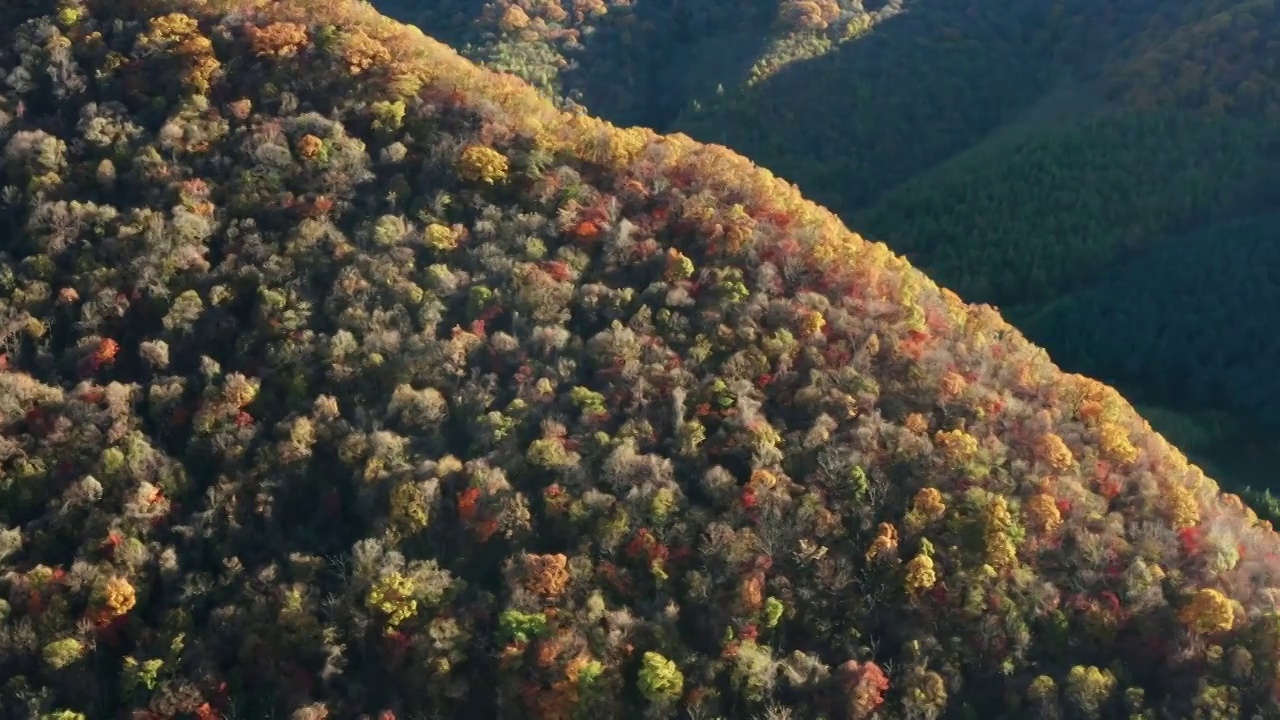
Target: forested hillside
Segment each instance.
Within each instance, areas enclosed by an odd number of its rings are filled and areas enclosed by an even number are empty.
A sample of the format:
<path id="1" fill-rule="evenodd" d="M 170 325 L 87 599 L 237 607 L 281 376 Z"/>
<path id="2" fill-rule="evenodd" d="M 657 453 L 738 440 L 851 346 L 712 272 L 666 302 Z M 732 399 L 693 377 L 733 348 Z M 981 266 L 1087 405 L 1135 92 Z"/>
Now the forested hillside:
<path id="1" fill-rule="evenodd" d="M 856 214 L 864 230 L 873 237 L 895 238 L 894 247 L 929 269 L 933 278 L 965 297 L 1006 306 L 1039 305 L 1105 278 L 1109 287 L 1127 287 L 1122 274 L 1146 273 L 1148 286 L 1171 280 L 1159 266 L 1176 261 L 1165 253 L 1180 254 L 1180 236 L 1189 228 L 1207 227 L 1251 209 L 1262 210 L 1270 199 L 1280 200 L 1280 187 L 1268 186 L 1276 177 L 1277 126 L 1256 120 L 1221 119 L 1161 110 L 1111 112 L 1033 132 L 995 137 L 898 186 L 867 211 Z M 1250 257 L 1237 253 L 1230 230 L 1205 233 L 1229 265 Z M 1280 245 L 1279 225 L 1257 224 L 1256 236 L 1239 242 Z M 1172 309 L 1162 304 L 1186 289 L 1184 284 L 1147 307 L 1149 322 L 1161 322 Z M 1232 293 L 1231 271 L 1220 266 L 1219 286 L 1203 290 Z M 1132 255 L 1153 245 L 1156 251 L 1143 253 L 1142 268 L 1120 269 Z M 1240 267 L 1240 283 L 1262 269 Z M 1099 303 L 1123 302 L 1120 298 L 1098 293 Z"/>
<path id="2" fill-rule="evenodd" d="M 1024 319 L 1022 325 L 1033 340 L 1059 337 L 1058 356 L 1066 363 L 1100 375 L 1116 377 L 1150 388 L 1153 397 L 1181 398 L 1181 409 L 1209 406 L 1222 398 L 1272 427 L 1280 426 L 1280 380 L 1274 360 L 1280 353 L 1280 291 L 1274 270 L 1280 265 L 1280 243 L 1276 239 L 1280 215 L 1272 214 L 1216 225 L 1182 236 L 1156 251 L 1145 252 L 1123 263 L 1103 281 L 1062 297 Z M 1253 433 L 1254 442 L 1265 441 L 1266 433 Z"/>
<path id="3" fill-rule="evenodd" d="M 715 718 L 790 720 L 1222 720 L 1280 715 L 1280 536 L 1234 494 L 1225 494 L 1105 383 L 1062 371 L 989 305 L 968 305 L 882 244 L 865 239 L 782 180 L 731 150 L 561 111 L 521 80 L 480 69 L 445 46 L 352 0 L 34 0 L 0 5 L 0 380 L 0 717 L 76 720 L 348 719 L 537 720 Z M 1177 241 L 1194 266 L 1202 245 L 1214 236 L 1192 233 Z M 1086 288 L 1062 301 L 1092 308 Z M 1212 230 L 1246 238 L 1256 225 Z M 1267 251 L 1240 248 L 1256 264 Z"/>
<path id="4" fill-rule="evenodd" d="M 849 225 L 890 244 L 968 300 L 998 303 L 1017 321 L 1088 287 L 1120 288 L 1139 254 L 1158 268 L 1175 262 L 1188 233 L 1214 238 L 1224 257 L 1238 258 L 1228 226 L 1280 206 L 1280 6 L 1275 0 L 1015 2 L 805 0 L 689 3 L 673 0 L 452 2 L 447 13 L 415 0 L 379 0 L 379 5 L 438 34 L 472 58 L 531 79 L 549 95 L 619 122 L 686 132 L 698 140 L 727 144 L 801 187 L 805 193 L 837 211 Z M 1122 353 L 1147 332 L 1124 342 L 1093 343 L 1083 323 L 1037 325 L 1035 338 L 1070 369 L 1094 373 L 1153 404 L 1159 418 L 1227 413 L 1241 432 L 1223 440 L 1214 456 L 1235 468 L 1241 455 L 1255 457 L 1250 483 L 1280 460 L 1280 424 L 1244 392 L 1220 394 L 1208 388 L 1249 385 L 1220 362 L 1164 345 L 1139 347 L 1135 358 Z M 1214 276 L 1221 288 L 1197 287 L 1193 295 L 1215 293 L 1271 323 L 1275 306 L 1249 305 L 1227 267 Z M 1229 344 L 1251 347 L 1257 366 L 1280 368 L 1273 345 L 1240 335 Z M 1167 322 L 1165 306 L 1149 301 L 1131 322 L 1150 329 Z M 1213 343 L 1226 329 L 1187 325 L 1192 347 Z M 1177 355 L 1152 374 L 1119 371 L 1168 352 Z M 1242 277 L 1280 278 L 1280 266 L 1241 269 Z M 1262 225 L 1254 242 L 1280 244 L 1280 227 Z M 1090 295 L 1099 307 L 1123 304 L 1123 297 L 1094 289 Z M 1086 363 L 1077 348 L 1088 346 L 1098 362 Z"/>

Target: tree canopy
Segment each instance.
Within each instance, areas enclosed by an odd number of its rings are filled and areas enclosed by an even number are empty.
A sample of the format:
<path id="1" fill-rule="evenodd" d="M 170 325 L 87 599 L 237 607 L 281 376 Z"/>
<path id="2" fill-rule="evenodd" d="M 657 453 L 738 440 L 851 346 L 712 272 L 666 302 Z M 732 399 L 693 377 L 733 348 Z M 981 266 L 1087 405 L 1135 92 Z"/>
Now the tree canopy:
<path id="1" fill-rule="evenodd" d="M 563 111 L 519 79 L 480 69 L 441 44 L 354 1 L 38 0 L 0 5 L 0 137 L 6 226 L 0 256 L 0 713 L 35 718 L 576 718 L 587 717 L 1000 718 L 1241 717 L 1274 715 L 1280 658 L 1280 542 L 1271 526 L 1173 449 L 1112 387 L 1062 371 L 989 306 L 966 304 L 881 244 L 860 237 L 791 186 L 732 151 Z"/>

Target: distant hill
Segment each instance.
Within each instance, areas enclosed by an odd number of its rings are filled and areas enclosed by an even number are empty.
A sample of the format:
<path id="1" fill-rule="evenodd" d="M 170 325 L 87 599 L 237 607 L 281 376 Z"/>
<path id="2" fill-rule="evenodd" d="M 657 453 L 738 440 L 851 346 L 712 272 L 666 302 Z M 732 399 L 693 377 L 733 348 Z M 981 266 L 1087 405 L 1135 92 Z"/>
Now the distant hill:
<path id="1" fill-rule="evenodd" d="M 837 211 L 849 225 L 889 244 L 967 300 L 998 303 L 1016 321 L 1085 286 L 1115 287 L 1130 257 L 1187 234 L 1280 207 L 1280 16 L 1276 0 L 1020 2 L 761 0 L 746 3 L 640 0 L 588 3 L 456 2 L 440 13 L 434 3 L 386 0 L 378 5 L 434 32 L 473 59 L 525 77 L 567 106 L 579 104 L 615 122 L 675 130 L 732 147 L 799 186 L 807 195 Z M 1229 413 L 1250 434 L 1225 441 L 1224 451 L 1244 455 L 1259 433 L 1280 442 L 1280 425 L 1235 394 L 1219 395 L 1204 389 L 1243 380 L 1186 370 L 1195 360 L 1174 362 L 1160 379 L 1112 371 L 1134 361 L 1120 354 L 1098 364 L 1077 364 L 1076 339 L 1040 328 L 1035 338 L 1070 369 L 1093 373 L 1168 411 L 1197 396 L 1196 413 Z M 1280 368 L 1280 357 L 1261 347 L 1257 363 Z M 1189 328 L 1201 345 L 1221 331 Z M 1203 381 L 1208 383 L 1189 393 L 1169 389 Z M 1121 298 L 1094 293 L 1095 302 L 1117 304 Z M 1165 321 L 1154 314 L 1136 321 L 1153 327 Z M 1243 485 L 1245 477 L 1232 471 L 1229 482 Z M 1237 284 L 1221 275 L 1226 294 Z M 1263 230 L 1280 243 L 1280 229 Z"/>
<path id="2" fill-rule="evenodd" d="M 1280 712 L 1280 537 L 1235 495 L 1223 493 L 1106 384 L 1062 371 L 989 306 L 966 304 L 881 244 L 866 240 L 783 181 L 733 151 L 562 111 L 519 79 L 482 70 L 435 41 L 350 0 L 75 2 L 0 4 L 0 198 L 5 204 L 0 260 L 0 716 L 28 718 L 477 718 L 1122 718 L 1271 717 Z"/>

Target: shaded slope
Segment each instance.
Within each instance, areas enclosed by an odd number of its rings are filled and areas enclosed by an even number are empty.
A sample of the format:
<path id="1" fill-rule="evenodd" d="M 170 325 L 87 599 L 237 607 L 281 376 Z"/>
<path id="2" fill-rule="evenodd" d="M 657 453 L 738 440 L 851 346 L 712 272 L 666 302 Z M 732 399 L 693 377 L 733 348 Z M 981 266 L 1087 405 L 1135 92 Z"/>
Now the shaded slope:
<path id="1" fill-rule="evenodd" d="M 971 18 L 963 7 L 916 6 L 877 25 L 874 30 L 815 58 L 794 60 L 754 85 L 730 89 L 721 96 L 698 98 L 672 127 L 705 141 L 726 144 L 790 180 L 838 212 L 847 213 L 867 205 L 893 187 L 974 144 L 1033 103 L 1054 83 L 1043 43 L 1023 31 L 1036 23 L 1021 16 L 1034 12 L 1028 2 L 1026 14 L 996 6 Z"/>
<path id="2" fill-rule="evenodd" d="M 0 242 L 0 317 L 6 351 L 0 375 L 0 623 L 0 711 L 15 716 L 272 716 L 615 717 L 791 713 L 798 717 L 967 717 L 1190 715 L 1197 706 L 1271 714 L 1280 653 L 1280 539 L 1153 431 L 1113 389 L 1061 371 L 987 306 L 966 306 L 880 244 L 865 241 L 791 187 L 727 150 L 558 112 L 524 83 L 477 69 L 443 46 L 355 2 L 172 2 L 37 4 L 0 10 L 0 67 L 19 82 L 0 96 L 0 136 L 14 233 Z"/>
<path id="3" fill-rule="evenodd" d="M 1280 157 L 1280 141 L 1273 125 L 1258 121 L 1228 121 L 1172 112 L 1107 114 L 983 144 L 903 184 L 852 221 L 879 237 L 894 238 L 894 247 L 969 299 L 1010 305 L 1043 303 L 1102 276 L 1120 259 L 1179 230 L 1280 202 L 1280 188 L 1268 187 Z M 1228 280 L 1231 262 L 1247 258 L 1229 253 L 1216 262 L 1225 293 L 1237 284 Z M 1167 281 L 1165 274 L 1145 269 L 1147 291 Z M 1241 267 L 1242 280 L 1255 270 Z M 1106 287 L 1124 288 L 1124 279 Z"/>
<path id="4" fill-rule="evenodd" d="M 1280 428 L 1280 410 L 1272 400 L 1280 393 L 1280 381 L 1275 372 L 1280 363 L 1280 217 L 1274 214 L 1214 226 L 1165 242 L 1130 260 L 1097 284 L 1061 298 L 1022 322 L 1030 337 L 1047 344 L 1059 362 L 1086 373 L 1112 376 L 1151 397 L 1180 397 L 1189 405 L 1228 408 L 1259 419 L 1272 431 Z"/>
<path id="5" fill-rule="evenodd" d="M 723 142 L 801 185 L 802 189 L 848 217 L 899 184 L 979 142 L 1064 82 L 1089 86 L 1119 109 L 1204 111 L 1211 119 L 1224 115 L 1280 121 L 1276 90 L 1280 85 L 1280 67 L 1272 61 L 1280 45 L 1275 0 L 1220 0 L 1210 3 L 1161 3 L 1148 0 L 1066 3 L 956 3 L 919 0 L 854 41 L 832 45 L 817 57 L 796 56 L 781 70 L 758 83 L 738 86 L 719 96 L 700 97 L 671 127 L 706 141 Z M 895 249 L 900 238 L 884 236 Z"/>
<path id="6" fill-rule="evenodd" d="M 422 3 L 411 0 L 382 0 L 376 4 L 381 11 L 424 28 L 426 32 L 460 50 L 467 58 L 494 69 L 518 75 L 564 106 L 584 106 L 620 125 L 666 127 L 693 96 L 712 93 L 718 85 L 736 86 L 767 49 L 771 26 L 778 12 L 778 0 L 756 0 L 729 3 L 662 0 L 552 0 L 533 2 L 468 0 Z"/>
<path id="7" fill-rule="evenodd" d="M 1105 75 L 1109 93 L 1133 105 L 1149 107 L 1159 105 L 1185 107 L 1249 117 L 1265 116 L 1280 120 L 1280 68 L 1275 59 L 1280 50 L 1280 4 L 1273 0 L 1210 0 L 1205 2 L 1164 4 L 1144 26 L 1140 32 L 1129 38 L 1111 61 Z"/>

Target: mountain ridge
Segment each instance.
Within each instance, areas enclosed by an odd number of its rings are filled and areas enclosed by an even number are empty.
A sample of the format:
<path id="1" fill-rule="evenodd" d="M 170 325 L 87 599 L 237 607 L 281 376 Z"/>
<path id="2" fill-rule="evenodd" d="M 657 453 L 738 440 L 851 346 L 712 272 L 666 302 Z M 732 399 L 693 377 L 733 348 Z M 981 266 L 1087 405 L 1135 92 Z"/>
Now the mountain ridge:
<path id="1" fill-rule="evenodd" d="M 1276 67 L 1267 61 L 1280 46 L 1269 19 L 1276 6 L 1271 0 L 1228 0 L 1186 6 L 1137 1 L 968 5 L 927 0 L 866 4 L 852 0 L 699 5 L 695 11 L 660 0 L 595 4 L 591 13 L 555 19 L 551 3 L 533 4 L 527 26 L 494 24 L 501 8 L 531 5 L 496 1 L 487 15 L 464 3 L 455 4 L 456 20 L 440 30 L 470 58 L 522 74 L 561 104 L 585 104 L 608 118 L 647 121 L 731 146 L 799 186 L 806 195 L 837 211 L 846 222 L 904 252 L 967 299 L 996 303 L 1021 317 L 1066 294 L 1074 282 L 1111 277 L 1127 258 L 1147 247 L 1164 248 L 1187 226 L 1247 215 L 1279 202 L 1267 165 L 1280 167 Z M 1194 410 L 1233 413 L 1237 427 L 1255 428 L 1223 446 L 1216 459 L 1225 462 L 1266 432 L 1274 439 L 1280 427 L 1248 406 L 1224 398 Z M 695 60 L 725 43 L 726 33 L 764 38 L 742 46 L 755 65 L 732 78 Z M 1107 375 L 1103 379 L 1164 406 L 1181 406 L 1182 398 L 1130 376 Z M 379 4 L 407 20 L 432 23 L 430 8 L 388 0 Z M 1070 358 L 1081 338 L 1038 334 L 1054 357 Z M 1008 153 L 1010 133 L 1040 150 L 1029 164 Z M 1158 368 L 1159 375 L 1182 371 L 1185 384 L 1207 373 L 1177 360 Z M 1249 472 L 1222 478 L 1240 489 L 1267 473 L 1264 459 Z M 545 54 L 506 52 L 512 44 L 545 47 Z M 1065 192 L 1088 204 L 1064 205 L 1052 197 Z M 925 218 L 943 205 L 948 225 Z M 986 181 L 987 164 L 1000 171 L 995 186 Z M 1135 142 L 1124 141 L 1124 126 L 1139 128 Z M 1213 376 L 1210 384 L 1230 383 L 1231 377 Z M 633 96 L 662 98 L 637 104 Z"/>

